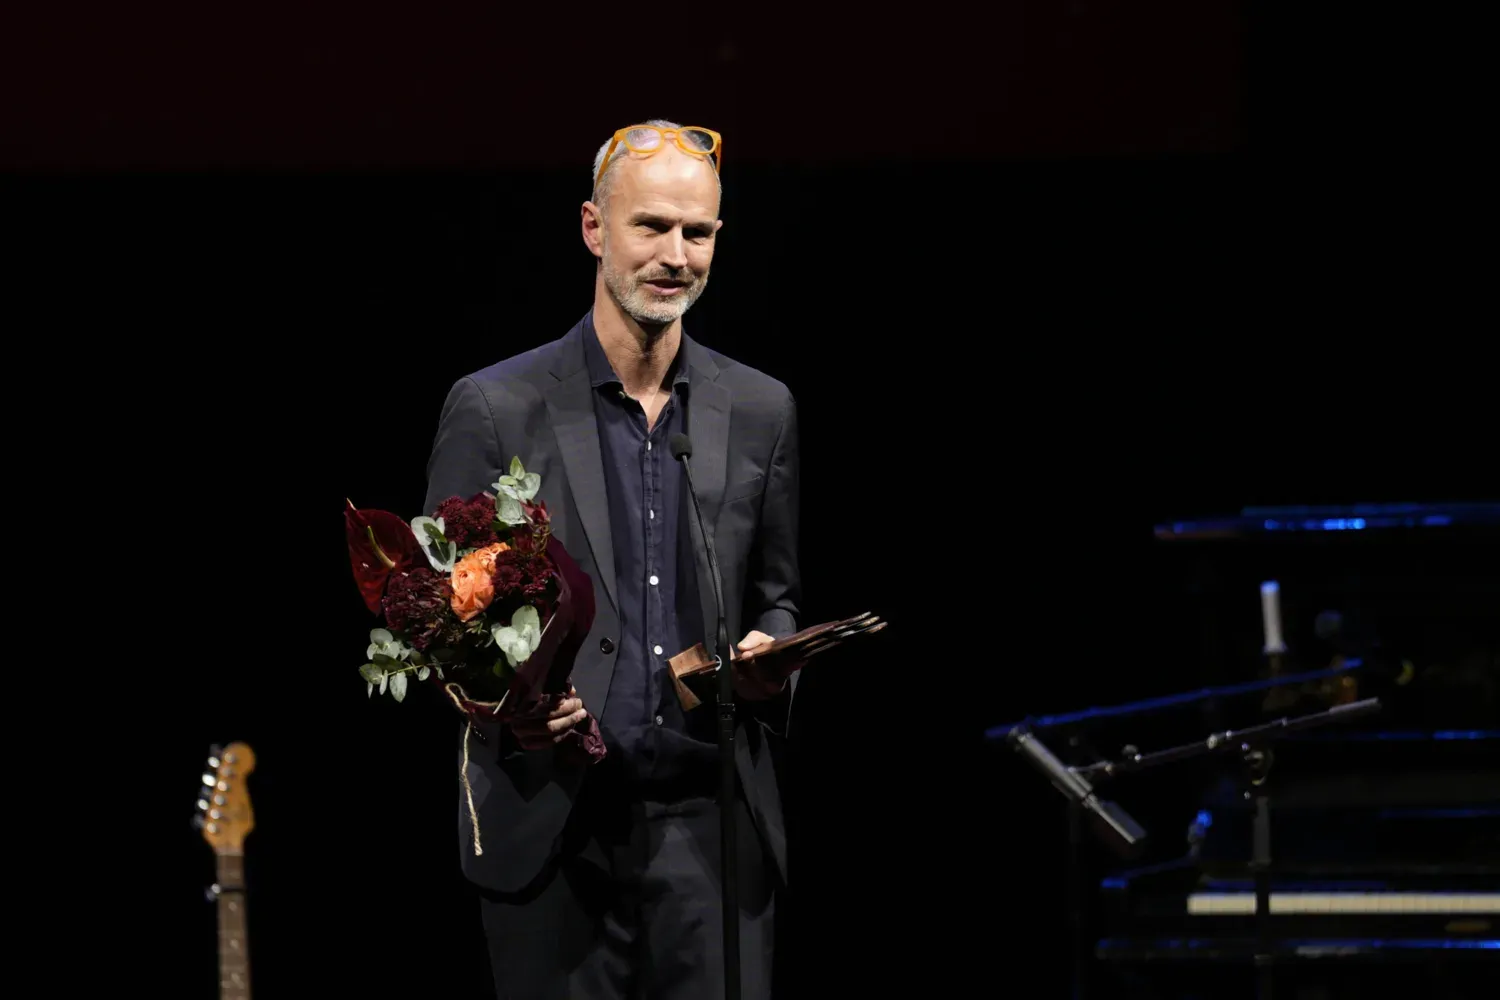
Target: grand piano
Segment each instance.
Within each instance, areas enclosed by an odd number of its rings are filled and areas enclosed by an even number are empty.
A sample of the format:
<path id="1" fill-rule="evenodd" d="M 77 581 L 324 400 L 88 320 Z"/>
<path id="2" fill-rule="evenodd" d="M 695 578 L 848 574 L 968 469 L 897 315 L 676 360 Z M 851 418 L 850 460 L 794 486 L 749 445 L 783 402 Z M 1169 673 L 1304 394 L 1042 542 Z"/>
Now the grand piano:
<path id="1" fill-rule="evenodd" d="M 995 727 L 989 737 L 1012 742 L 1022 730 L 1044 741 L 1071 775 L 1083 777 L 1148 836 L 1144 845 L 1101 844 L 1073 823 L 1075 978 L 1073 997 L 1168 998 L 1419 996 L 1426 1000 L 1500 996 L 1500 504 L 1375 505 L 1247 509 L 1232 517 L 1167 523 L 1156 526 L 1164 601 L 1191 636 L 1181 649 L 1193 670 L 1157 697 Z M 1107 767 L 1174 747 L 1184 752 L 1158 767 L 1130 774 Z M 1212 734 L 1267 733 L 1265 741 L 1208 743 Z M 1279 720 L 1316 722 L 1279 729 Z"/>

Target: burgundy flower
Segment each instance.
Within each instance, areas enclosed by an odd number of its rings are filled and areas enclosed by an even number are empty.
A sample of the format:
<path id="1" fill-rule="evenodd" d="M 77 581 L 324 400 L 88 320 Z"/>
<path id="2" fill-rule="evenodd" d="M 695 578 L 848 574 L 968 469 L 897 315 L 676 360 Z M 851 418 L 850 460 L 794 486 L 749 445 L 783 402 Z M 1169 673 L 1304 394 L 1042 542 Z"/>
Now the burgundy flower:
<path id="1" fill-rule="evenodd" d="M 503 598 L 519 598 L 526 604 L 550 596 L 554 570 L 547 558 L 543 555 L 513 548 L 498 554 L 493 572 L 496 600 Z"/>
<path id="2" fill-rule="evenodd" d="M 380 510 L 358 510 L 346 499 L 346 537 L 353 573 L 360 592 L 371 612 L 378 614 L 388 578 L 427 562 L 408 523 L 391 513 Z"/>
<path id="3" fill-rule="evenodd" d="M 391 576 L 384 599 L 385 620 L 390 629 L 404 633 L 410 646 L 424 652 L 433 645 L 457 645 L 462 635 L 462 626 L 451 613 L 450 601 L 451 591 L 445 578 L 427 567 L 418 567 L 406 573 L 398 573 Z"/>
<path id="4" fill-rule="evenodd" d="M 455 496 L 442 501 L 432 515 L 433 519 L 442 518 L 444 523 L 444 536 L 459 549 L 480 548 L 501 541 L 493 527 L 496 517 L 495 500 L 480 493 L 466 500 Z"/>

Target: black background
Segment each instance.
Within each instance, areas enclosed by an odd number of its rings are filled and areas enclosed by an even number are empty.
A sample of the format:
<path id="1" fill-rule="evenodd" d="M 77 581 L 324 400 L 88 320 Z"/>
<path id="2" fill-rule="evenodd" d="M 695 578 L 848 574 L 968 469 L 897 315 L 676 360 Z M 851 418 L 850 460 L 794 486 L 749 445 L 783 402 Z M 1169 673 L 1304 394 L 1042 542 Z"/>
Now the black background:
<path id="1" fill-rule="evenodd" d="M 1175 691 L 1201 682 L 1175 568 L 1150 539 L 1155 521 L 1249 504 L 1493 498 L 1493 418 L 1483 418 L 1474 337 L 1494 325 L 1472 242 L 1490 229 L 1463 26 L 1425 15 L 1311 14 L 1270 4 L 1013 4 L 991 22 L 922 8 L 821 23 L 768 10 L 710 27 L 686 12 L 525 25 L 508 14 L 265 13 L 177 12 L 37 28 L 24 59 L 7 61 L 6 185 L 43 301 L 27 326 L 67 358 L 46 385 L 78 423 L 50 491 L 108 475 L 132 484 L 118 507 L 155 526 L 161 547 L 120 581 L 130 628 L 166 642 L 171 675 L 153 665 L 111 741 L 130 766 L 128 831 L 146 843 L 122 857 L 151 933 L 134 954 L 161 995 L 206 995 L 213 987 L 212 854 L 188 824 L 208 743 L 247 739 L 258 752 L 250 864 L 253 974 L 262 995 L 481 996 L 488 978 L 476 908 L 459 875 L 454 719 L 432 696 L 369 702 L 356 672 L 370 623 L 349 576 L 340 520 L 343 501 L 415 515 L 439 404 L 455 377 L 563 334 L 590 305 L 593 268 L 576 228 L 594 148 L 624 122 L 663 114 L 725 133 L 724 219 L 712 283 L 686 324 L 705 343 L 788 382 L 801 405 L 806 621 L 875 609 L 894 623 L 879 646 L 804 677 L 790 807 L 798 882 L 787 919 L 791 983 L 963 985 L 1040 974 L 1062 993 L 1061 803 L 1036 777 L 982 746 L 983 728 L 1022 716 Z M 1461 551 L 1455 573 L 1478 573 L 1483 560 Z"/>

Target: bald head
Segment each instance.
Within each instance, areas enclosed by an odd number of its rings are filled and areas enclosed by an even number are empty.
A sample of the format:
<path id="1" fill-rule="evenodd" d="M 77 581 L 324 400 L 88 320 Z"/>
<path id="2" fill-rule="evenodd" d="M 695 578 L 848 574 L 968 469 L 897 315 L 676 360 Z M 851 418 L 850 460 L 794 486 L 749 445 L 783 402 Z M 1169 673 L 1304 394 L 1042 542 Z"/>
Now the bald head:
<path id="1" fill-rule="evenodd" d="M 597 179 L 591 199 L 602 211 L 606 210 L 616 179 L 623 167 L 628 172 L 629 165 L 646 163 L 664 157 L 699 165 L 711 176 L 715 189 L 715 203 L 721 195 L 721 187 L 717 171 L 708 155 L 696 156 L 685 153 L 671 140 L 666 140 L 661 148 L 650 154 L 633 153 L 624 142 L 615 143 L 610 139 L 600 145 L 593 160 L 591 177 Z M 643 123 L 663 129 L 680 130 L 681 126 L 677 123 L 662 119 L 653 119 Z M 702 138 L 700 134 L 690 132 L 683 140 L 696 146 L 695 138 Z M 633 140 L 633 144 L 640 146 L 646 139 L 645 135 Z M 706 155 L 709 149 L 702 147 Z M 607 152 L 610 160 L 605 162 Z"/>
<path id="2" fill-rule="evenodd" d="M 630 152 L 621 144 L 622 155 L 612 156 L 593 200 L 583 206 L 583 238 L 598 260 L 601 284 L 621 310 L 641 324 L 661 326 L 678 320 L 702 293 L 708 280 L 719 222 L 720 185 L 713 165 L 707 157 L 688 154 L 669 141 L 648 154 Z"/>

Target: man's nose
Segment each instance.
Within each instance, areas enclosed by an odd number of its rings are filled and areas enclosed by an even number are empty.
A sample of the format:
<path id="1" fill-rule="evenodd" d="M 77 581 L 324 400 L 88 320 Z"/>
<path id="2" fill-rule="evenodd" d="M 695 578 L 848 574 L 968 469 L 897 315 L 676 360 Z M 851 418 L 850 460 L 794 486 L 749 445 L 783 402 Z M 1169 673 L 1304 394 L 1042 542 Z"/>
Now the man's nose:
<path id="1" fill-rule="evenodd" d="M 684 269 L 688 265 L 685 250 L 685 242 L 680 231 L 673 228 L 665 237 L 661 244 L 660 260 L 664 266 L 676 269 Z"/>

